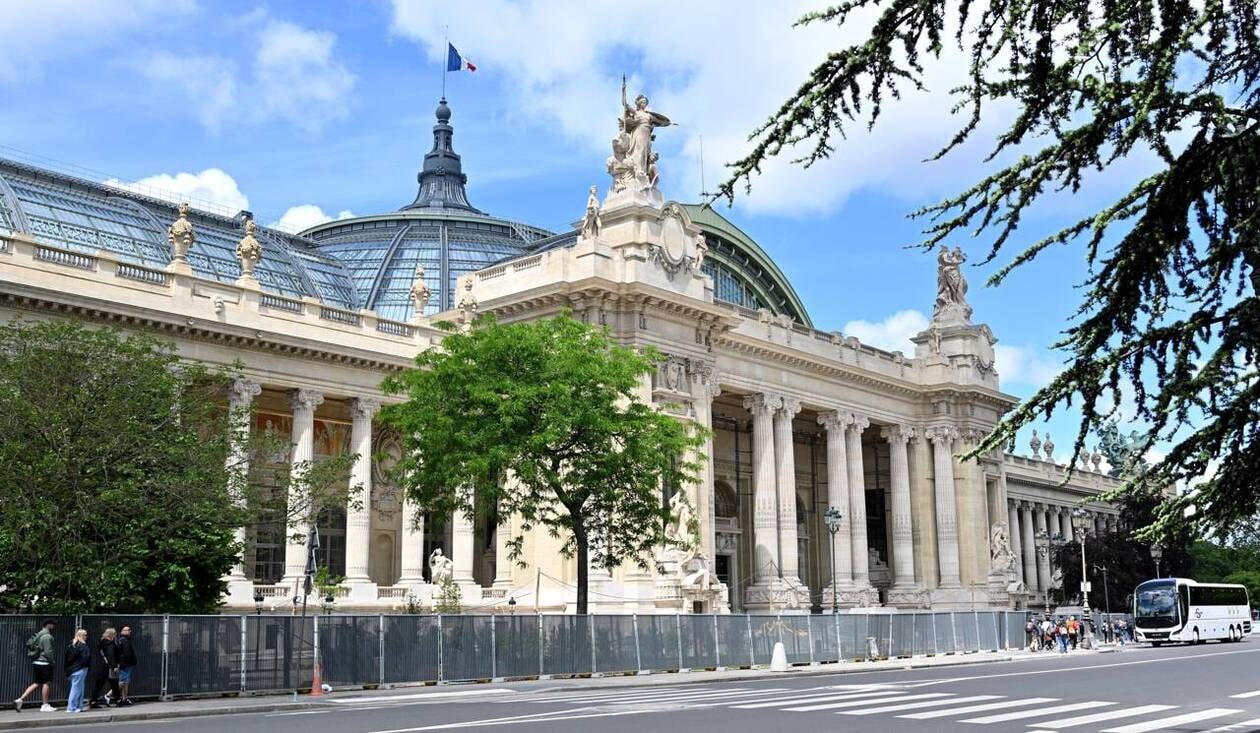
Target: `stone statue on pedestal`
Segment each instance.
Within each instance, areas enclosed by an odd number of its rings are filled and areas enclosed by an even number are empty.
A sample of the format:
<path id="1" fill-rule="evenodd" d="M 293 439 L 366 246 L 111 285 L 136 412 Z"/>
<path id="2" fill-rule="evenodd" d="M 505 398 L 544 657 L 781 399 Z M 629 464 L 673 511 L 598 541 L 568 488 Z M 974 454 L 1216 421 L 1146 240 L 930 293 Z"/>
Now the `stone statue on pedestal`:
<path id="1" fill-rule="evenodd" d="M 995 573 L 1009 574 L 1014 572 L 1016 559 L 1011 549 L 1008 529 L 1006 523 L 995 523 L 991 529 L 990 541 L 991 561 L 991 570 Z"/>
<path id="2" fill-rule="evenodd" d="M 943 244 L 938 250 L 938 293 L 935 303 L 933 321 L 955 320 L 968 321 L 973 309 L 966 303 L 967 283 L 959 268 L 967 259 L 959 246 L 951 250 Z"/>
<path id="3" fill-rule="evenodd" d="M 172 249 L 172 262 L 185 262 L 188 253 L 195 242 L 195 232 L 188 218 L 190 208 L 188 203 L 180 203 L 178 208 L 179 214 L 177 219 L 168 228 L 168 242 Z"/>
<path id="4" fill-rule="evenodd" d="M 607 199 L 611 201 L 624 194 L 639 199 L 638 203 L 646 203 L 659 207 L 662 202 L 657 186 L 659 175 L 658 163 L 659 157 L 652 149 L 655 128 L 673 125 L 669 118 L 650 109 L 648 97 L 640 94 L 635 97 L 633 105 L 628 101 L 625 78 L 623 77 L 621 91 L 622 113 L 618 120 L 618 132 L 612 141 L 612 155 L 606 160 L 606 167 L 613 180 Z"/>
<path id="5" fill-rule="evenodd" d="M 431 584 L 438 585 L 443 581 L 452 577 L 453 573 L 453 565 L 451 560 L 443 555 L 442 548 L 436 548 L 431 554 L 429 558 Z"/>
<path id="6" fill-rule="evenodd" d="M 253 219 L 247 219 L 245 225 L 245 232 L 236 249 L 236 255 L 239 261 L 242 279 L 253 279 L 252 273 L 256 264 L 261 260 L 263 252 L 262 247 L 255 236 L 257 227 Z"/>
<path id="7" fill-rule="evenodd" d="M 428 286 L 425 280 L 426 272 L 424 266 L 417 266 L 414 276 L 413 283 L 410 289 L 409 294 L 414 306 L 415 313 L 418 317 L 422 315 L 431 297 L 431 290 Z"/>
<path id="8" fill-rule="evenodd" d="M 583 238 L 594 239 L 599 235 L 602 224 L 600 217 L 600 205 L 597 194 L 598 187 L 593 184 L 590 188 L 584 217 L 581 228 L 581 235 Z"/>

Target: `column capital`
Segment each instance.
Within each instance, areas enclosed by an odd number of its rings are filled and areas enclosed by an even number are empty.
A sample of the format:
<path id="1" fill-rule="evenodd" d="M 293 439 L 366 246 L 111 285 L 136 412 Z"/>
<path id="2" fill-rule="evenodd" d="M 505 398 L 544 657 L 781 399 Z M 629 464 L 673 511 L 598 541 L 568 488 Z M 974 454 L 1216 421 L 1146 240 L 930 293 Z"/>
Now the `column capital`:
<path id="1" fill-rule="evenodd" d="M 879 432 L 881 437 L 890 443 L 899 441 L 903 446 L 914 437 L 915 429 L 902 425 L 888 425 L 880 428 Z"/>
<path id="2" fill-rule="evenodd" d="M 842 430 L 844 426 L 843 419 L 843 413 L 836 410 L 830 410 L 817 413 L 815 422 L 824 427 L 827 432 Z"/>
<path id="3" fill-rule="evenodd" d="M 720 374 L 713 363 L 701 361 L 692 361 L 691 375 L 694 383 L 699 389 L 702 396 L 706 395 L 710 398 L 715 398 L 721 394 L 720 382 Z"/>
<path id="4" fill-rule="evenodd" d="M 261 385 L 257 382 L 241 376 L 232 380 L 226 387 L 230 408 L 237 409 L 249 405 L 261 392 Z"/>
<path id="5" fill-rule="evenodd" d="M 764 392 L 746 396 L 743 401 L 743 407 L 755 416 L 762 414 L 772 416 L 774 411 L 780 408 L 782 404 L 782 399 L 780 396 Z"/>
<path id="6" fill-rule="evenodd" d="M 363 418 L 371 420 L 379 410 L 382 404 L 380 399 L 371 397 L 355 397 L 350 402 L 351 413 L 354 418 Z"/>
<path id="7" fill-rule="evenodd" d="M 868 417 L 859 413 L 853 412 L 849 412 L 844 415 L 843 419 L 846 430 L 851 431 L 859 435 L 870 426 L 870 421 Z"/>
<path id="8" fill-rule="evenodd" d="M 987 434 L 986 432 L 975 428 L 967 428 L 959 432 L 961 439 L 970 444 L 978 444 Z"/>
<path id="9" fill-rule="evenodd" d="M 934 444 L 952 448 L 952 442 L 958 438 L 958 430 L 951 426 L 938 426 L 926 429 L 926 438 Z"/>
<path id="10" fill-rule="evenodd" d="M 785 416 L 790 419 L 800 412 L 802 407 L 800 400 L 790 397 L 781 397 L 781 404 L 780 409 Z"/>
<path id="11" fill-rule="evenodd" d="M 289 390 L 287 394 L 290 405 L 294 410 L 302 409 L 309 410 L 313 410 L 324 402 L 324 395 L 320 392 L 316 390 L 303 388 Z"/>

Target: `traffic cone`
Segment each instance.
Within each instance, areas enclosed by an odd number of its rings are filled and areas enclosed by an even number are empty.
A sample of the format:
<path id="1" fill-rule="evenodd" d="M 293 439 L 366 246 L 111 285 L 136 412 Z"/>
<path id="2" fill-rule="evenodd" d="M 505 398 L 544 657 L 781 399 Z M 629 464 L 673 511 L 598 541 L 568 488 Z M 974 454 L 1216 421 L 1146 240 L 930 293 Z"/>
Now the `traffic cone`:
<path id="1" fill-rule="evenodd" d="M 320 696 L 324 695 L 321 673 L 321 667 L 320 662 L 316 661 L 313 668 L 313 676 L 310 695 L 313 696 Z"/>

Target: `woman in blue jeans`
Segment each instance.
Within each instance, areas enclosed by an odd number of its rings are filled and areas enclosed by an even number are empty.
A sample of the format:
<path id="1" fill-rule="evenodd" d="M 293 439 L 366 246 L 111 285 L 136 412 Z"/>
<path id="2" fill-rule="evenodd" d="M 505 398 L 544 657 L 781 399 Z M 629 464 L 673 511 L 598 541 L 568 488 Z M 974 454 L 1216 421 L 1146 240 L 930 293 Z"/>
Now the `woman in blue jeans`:
<path id="1" fill-rule="evenodd" d="M 68 699 L 67 712 L 72 713 L 83 712 L 83 705 L 86 679 L 91 665 L 91 654 L 88 643 L 88 635 L 86 629 L 80 629 L 76 631 L 74 640 L 67 648 L 65 653 L 64 666 L 70 682 L 70 690 Z"/>

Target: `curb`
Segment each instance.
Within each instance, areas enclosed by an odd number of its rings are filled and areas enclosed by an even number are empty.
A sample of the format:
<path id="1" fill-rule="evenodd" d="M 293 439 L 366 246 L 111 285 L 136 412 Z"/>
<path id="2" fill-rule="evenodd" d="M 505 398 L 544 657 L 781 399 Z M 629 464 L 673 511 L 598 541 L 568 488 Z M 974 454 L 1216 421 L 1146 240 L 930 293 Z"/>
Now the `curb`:
<path id="1" fill-rule="evenodd" d="M 964 656 L 939 662 L 929 662 L 927 658 L 906 658 L 903 664 L 889 664 L 894 660 L 881 660 L 878 667 L 849 664 L 832 668 L 824 664 L 796 666 L 783 673 L 773 673 L 766 669 L 728 670 L 718 679 L 698 679 L 687 673 L 664 673 L 649 675 L 550 680 L 541 681 L 558 683 L 536 694 L 543 696 L 549 693 L 579 689 L 627 689 L 656 687 L 665 684 L 675 685 L 774 679 L 778 677 L 806 677 L 845 674 L 863 674 L 974 665 L 1015 661 L 1018 657 L 1012 653 L 1001 656 L 983 659 L 969 659 Z M 0 721 L 0 731 L 83 725 L 92 725 L 211 716 L 309 710 L 326 707 L 329 701 L 274 702 L 251 705 L 239 705 L 129 712 L 85 713 L 66 718 L 64 713 L 53 718 L 32 708 L 29 719 Z M 632 680 L 640 681 L 618 684 L 589 684 L 599 680 Z M 390 695 L 381 695 L 382 701 L 388 701 Z"/>

